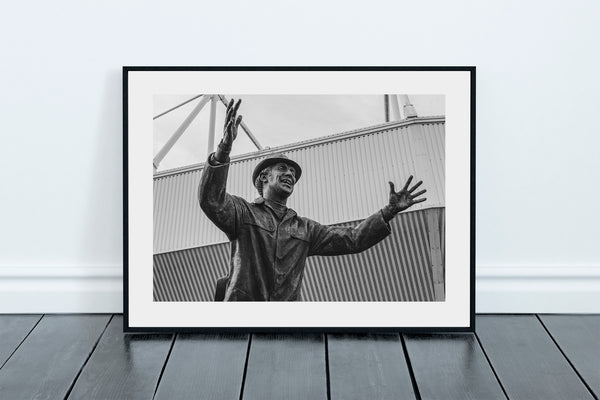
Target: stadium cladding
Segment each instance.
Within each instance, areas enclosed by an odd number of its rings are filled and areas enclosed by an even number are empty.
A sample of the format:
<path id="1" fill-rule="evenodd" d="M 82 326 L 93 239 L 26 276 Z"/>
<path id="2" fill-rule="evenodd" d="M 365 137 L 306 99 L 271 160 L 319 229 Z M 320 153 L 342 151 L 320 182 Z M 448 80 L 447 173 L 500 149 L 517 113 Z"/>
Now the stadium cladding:
<path id="1" fill-rule="evenodd" d="M 306 301 L 444 301 L 445 205 L 445 117 L 418 117 L 329 136 L 239 156 L 232 158 L 227 187 L 227 191 L 251 201 L 258 196 L 251 182 L 251 173 L 257 163 L 272 152 L 284 152 L 303 167 L 303 174 L 287 204 L 299 214 L 325 224 L 346 226 L 356 224 L 386 204 L 389 191 L 388 179 L 400 185 L 411 175 L 423 181 L 427 192 L 427 201 L 416 205 L 391 221 L 392 235 L 374 247 L 360 254 L 330 257 L 310 257 L 304 275 L 302 298 Z M 197 193 L 203 163 L 158 173 L 154 177 L 154 301 L 208 301 L 212 299 L 217 278 L 226 274 L 228 269 L 229 245 L 226 236 L 209 221 L 198 206 Z"/>

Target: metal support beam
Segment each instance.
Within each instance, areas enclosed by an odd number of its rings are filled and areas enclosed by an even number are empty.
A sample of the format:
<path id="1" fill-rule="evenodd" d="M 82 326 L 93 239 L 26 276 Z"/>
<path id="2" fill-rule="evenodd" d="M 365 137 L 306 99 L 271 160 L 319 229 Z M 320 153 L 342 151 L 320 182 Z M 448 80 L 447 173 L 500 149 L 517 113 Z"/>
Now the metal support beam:
<path id="1" fill-rule="evenodd" d="M 209 133 L 207 151 L 207 157 L 212 153 L 214 149 L 215 133 L 215 120 L 216 114 L 217 96 L 213 95 L 211 97 L 210 117 L 209 124 Z"/>
<path id="2" fill-rule="evenodd" d="M 389 96 L 391 101 L 390 100 L 391 110 L 392 120 L 396 121 L 400 121 L 402 119 L 397 95 L 394 94 Z"/>
<path id="3" fill-rule="evenodd" d="M 429 241 L 431 266 L 435 301 L 445 301 L 445 286 L 444 261 L 442 256 L 441 247 L 440 221 L 439 220 L 438 209 L 429 209 L 425 211 L 427 218 L 427 226 Z"/>
<path id="4" fill-rule="evenodd" d="M 203 96 L 198 104 L 186 118 L 169 139 L 166 143 L 156 155 L 153 160 L 154 171 L 156 171 L 160 163 L 173 146 L 189 126 L 191 123 L 206 104 L 212 98 L 208 96 Z"/>
<path id="5" fill-rule="evenodd" d="M 199 94 L 189 99 L 184 102 L 177 105 L 153 117 L 153 120 L 155 120 L 180 107 L 202 96 L 202 94 Z"/>
<path id="6" fill-rule="evenodd" d="M 245 123 L 242 121 L 240 125 L 245 132 L 253 143 L 256 146 L 258 150 L 262 150 L 263 148 L 260 144 L 256 138 L 251 132 Z M 226 97 L 222 95 L 218 95 L 219 98 L 223 104 L 227 107 L 228 103 L 228 99 Z"/>

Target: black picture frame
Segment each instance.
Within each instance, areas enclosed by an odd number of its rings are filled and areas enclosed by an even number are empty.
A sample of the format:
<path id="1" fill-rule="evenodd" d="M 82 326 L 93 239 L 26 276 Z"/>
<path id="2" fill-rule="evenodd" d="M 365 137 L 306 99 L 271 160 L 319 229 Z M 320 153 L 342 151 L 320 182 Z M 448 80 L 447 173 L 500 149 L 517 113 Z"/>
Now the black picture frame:
<path id="1" fill-rule="evenodd" d="M 378 66 L 348 67 L 319 67 L 297 66 L 278 67 L 273 66 L 232 67 L 223 66 L 199 67 L 171 66 L 124 66 L 123 71 L 123 298 L 124 332 L 203 332 L 207 333 L 224 332 L 240 333 L 245 332 L 397 332 L 415 333 L 428 332 L 432 333 L 447 332 L 473 332 L 475 328 L 475 192 L 476 179 L 475 161 L 476 81 L 476 68 L 472 66 L 426 66 L 400 67 Z M 131 116 L 130 109 L 132 105 L 131 90 L 131 75 L 140 72 L 152 72 L 185 73 L 194 71 L 211 72 L 234 72 L 238 71 L 249 72 L 255 71 L 266 72 L 291 72 L 295 71 L 310 72 L 390 72 L 462 72 L 468 74 L 468 93 L 469 99 L 468 114 L 468 136 L 469 174 L 468 178 L 469 190 L 469 222 L 468 254 L 469 262 L 468 275 L 469 279 L 468 324 L 461 326 L 292 326 L 158 326 L 143 326 L 133 323 L 130 304 L 130 286 L 132 282 L 130 259 L 131 211 L 132 207 L 131 184 L 131 152 L 135 147 L 131 145 Z"/>

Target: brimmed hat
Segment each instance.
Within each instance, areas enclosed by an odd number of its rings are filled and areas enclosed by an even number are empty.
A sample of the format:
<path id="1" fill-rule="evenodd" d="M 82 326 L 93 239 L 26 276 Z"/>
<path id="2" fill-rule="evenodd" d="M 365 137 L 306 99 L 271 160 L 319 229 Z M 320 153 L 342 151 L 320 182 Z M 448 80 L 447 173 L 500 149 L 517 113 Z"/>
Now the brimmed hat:
<path id="1" fill-rule="evenodd" d="M 281 162 L 292 166 L 295 170 L 295 179 L 297 183 L 302 173 L 301 167 L 294 161 L 288 158 L 285 154 L 281 153 L 276 153 L 271 155 L 264 159 L 256 166 L 252 175 L 252 183 L 256 188 L 256 180 L 262 170 L 270 166 Z"/>

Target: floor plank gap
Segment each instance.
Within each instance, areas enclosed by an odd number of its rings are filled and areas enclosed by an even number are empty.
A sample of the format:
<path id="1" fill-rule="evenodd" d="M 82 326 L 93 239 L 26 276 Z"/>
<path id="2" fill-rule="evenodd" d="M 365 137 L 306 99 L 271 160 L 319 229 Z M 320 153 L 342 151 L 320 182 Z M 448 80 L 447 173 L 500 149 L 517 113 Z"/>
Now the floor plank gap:
<path id="1" fill-rule="evenodd" d="M 155 400 L 185 400 L 198 397 L 200 393 L 203 399 L 239 399 L 247 354 L 249 334 L 214 334 L 178 333 L 174 343 L 157 390 L 154 397 Z M 248 395 L 246 386 L 244 396 Z M 151 392 L 147 398 L 152 398 Z M 252 344 L 254 348 L 254 339 Z"/>
<path id="2" fill-rule="evenodd" d="M 170 357 L 172 351 L 178 334 L 173 334 L 173 336 L 171 342 L 170 347 L 164 362 L 156 384 L 152 399 L 154 400 L 155 397 L 158 390 L 159 386 Z"/>
<path id="3" fill-rule="evenodd" d="M 243 400 L 285 399 L 292 400 L 327 400 L 324 342 L 324 333 L 262 333 L 253 335 L 251 349 L 248 359 L 248 365 L 244 387 Z"/>
<path id="4" fill-rule="evenodd" d="M 577 369 L 573 364 L 569 358 L 564 352 L 542 320 L 538 314 L 534 314 L 544 329 L 558 349 L 563 356 L 576 374 L 595 400 L 598 400 L 598 398 L 585 380 L 581 375 Z"/>
<path id="5" fill-rule="evenodd" d="M 408 369 L 416 400 L 422 400 L 416 379 L 410 359 L 405 341 L 404 334 L 399 334 L 403 351 L 408 368 Z"/>
<path id="6" fill-rule="evenodd" d="M 248 368 L 248 364 L 249 358 L 252 339 L 253 334 L 251 332 L 248 336 L 248 342 L 245 361 L 241 384 L 239 400 L 243 400 L 243 395 L 246 378 Z"/>
<path id="7" fill-rule="evenodd" d="M 83 370 L 94 352 L 98 345 L 101 339 L 113 318 L 114 318 L 114 314 L 112 314 L 101 333 L 98 337 L 86 359 L 80 367 L 76 375 L 68 389 L 64 397 L 64 400 L 68 399 L 73 389 Z"/>
<path id="8" fill-rule="evenodd" d="M 29 336 L 35 329 L 40 322 L 44 316 L 44 314 L 43 314 L 34 325 L 27 334 L 20 342 L 17 347 L 13 350 L 6 360 L 0 366 L 1 370 L 4 366 L 10 359 L 25 341 Z"/>
<path id="9" fill-rule="evenodd" d="M 503 393 L 507 400 L 509 399 L 506 390 L 498 376 L 497 372 L 492 364 L 488 355 L 477 333 L 478 332 L 473 332 L 476 339 L 488 363 L 493 373 L 503 392 Z"/>
<path id="10" fill-rule="evenodd" d="M 396 333 L 371 332 L 373 333 L 330 333 L 327 337 L 327 350 L 329 366 L 329 375 L 331 400 L 357 400 L 370 399 L 387 400 L 400 398 L 416 400 L 415 391 L 403 350 L 400 335 Z M 323 398 L 326 399 L 326 389 Z"/>

